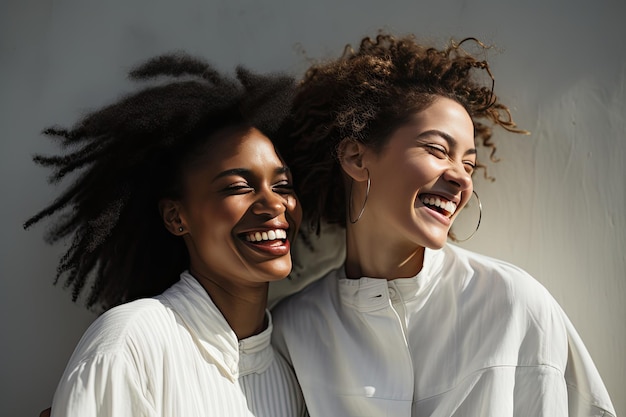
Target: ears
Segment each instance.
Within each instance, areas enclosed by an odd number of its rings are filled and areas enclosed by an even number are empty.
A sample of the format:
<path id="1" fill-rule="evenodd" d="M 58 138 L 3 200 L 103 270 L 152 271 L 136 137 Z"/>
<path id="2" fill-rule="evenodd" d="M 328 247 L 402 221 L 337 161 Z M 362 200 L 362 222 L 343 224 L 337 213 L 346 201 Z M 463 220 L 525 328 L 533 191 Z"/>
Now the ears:
<path id="1" fill-rule="evenodd" d="M 338 145 L 338 159 L 343 170 L 349 177 L 358 182 L 366 181 L 368 177 L 367 167 L 364 161 L 367 149 L 365 145 L 355 140 L 345 139 Z"/>
<path id="2" fill-rule="evenodd" d="M 184 217 L 180 215 L 182 207 L 180 202 L 176 200 L 166 199 L 159 200 L 159 210 L 165 226 L 169 232 L 176 236 L 182 236 L 188 233 L 188 229 L 184 221 Z"/>

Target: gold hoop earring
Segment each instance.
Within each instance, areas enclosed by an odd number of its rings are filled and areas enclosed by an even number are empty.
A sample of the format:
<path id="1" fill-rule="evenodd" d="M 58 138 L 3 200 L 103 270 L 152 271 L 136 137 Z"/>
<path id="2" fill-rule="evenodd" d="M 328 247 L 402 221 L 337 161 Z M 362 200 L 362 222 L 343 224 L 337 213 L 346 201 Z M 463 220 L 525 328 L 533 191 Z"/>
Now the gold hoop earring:
<path id="1" fill-rule="evenodd" d="M 365 169 L 368 175 L 367 182 L 366 195 L 363 204 L 359 213 L 356 219 L 352 221 L 352 215 L 351 217 L 352 209 L 352 191 L 354 180 L 355 179 L 351 179 L 350 191 L 349 198 L 349 210 L 348 214 L 350 223 L 354 224 L 359 221 L 364 212 L 368 197 L 371 185 L 370 175 L 369 171 L 366 167 Z"/>
<path id="2" fill-rule="evenodd" d="M 466 238 L 461 240 L 457 239 L 452 233 L 451 236 L 452 240 L 459 243 L 467 241 L 471 239 L 478 230 L 480 226 L 482 217 L 482 206 L 481 202 L 477 193 L 473 190 L 472 192 L 473 194 L 476 198 L 478 202 L 479 214 L 478 222 L 476 227 L 472 233 Z"/>

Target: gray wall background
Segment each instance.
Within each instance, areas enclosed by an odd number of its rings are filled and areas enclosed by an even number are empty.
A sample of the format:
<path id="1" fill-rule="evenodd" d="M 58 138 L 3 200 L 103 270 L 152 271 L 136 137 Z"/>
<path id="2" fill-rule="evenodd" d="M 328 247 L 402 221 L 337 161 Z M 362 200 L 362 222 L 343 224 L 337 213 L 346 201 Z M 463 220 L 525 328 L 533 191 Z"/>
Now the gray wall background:
<path id="1" fill-rule="evenodd" d="M 70 293 L 52 285 L 57 259 L 64 249 L 43 244 L 45 226 L 39 225 L 26 232 L 21 227 L 22 221 L 52 199 L 56 191 L 45 183 L 48 172 L 30 162 L 30 154 L 55 150 L 39 133 L 45 125 L 73 123 L 81 113 L 114 100 L 129 86 L 124 77 L 130 67 L 151 55 L 181 49 L 204 56 L 226 71 L 241 62 L 259 71 L 286 70 L 301 75 L 309 57 L 337 56 L 347 42 L 355 42 L 382 27 L 400 33 L 412 32 L 440 41 L 474 35 L 499 48 L 490 55 L 496 78 L 496 92 L 511 106 L 518 124 L 534 133 L 526 138 L 497 132 L 501 162 L 490 168 L 497 182 L 475 181 L 484 206 L 482 230 L 465 247 L 513 262 L 529 271 L 553 293 L 579 330 L 600 371 L 619 414 L 626 414 L 626 359 L 626 297 L 625 222 L 626 126 L 626 3 L 622 0 L 572 1 L 433 0 L 387 1 L 207 0 L 111 0 L 1 0 L 0 7 L 0 177 L 2 232 L 0 236 L 0 317 L 1 351 L 0 416 L 35 416 L 50 403 L 57 382 L 77 340 L 95 316 L 70 302 Z"/>

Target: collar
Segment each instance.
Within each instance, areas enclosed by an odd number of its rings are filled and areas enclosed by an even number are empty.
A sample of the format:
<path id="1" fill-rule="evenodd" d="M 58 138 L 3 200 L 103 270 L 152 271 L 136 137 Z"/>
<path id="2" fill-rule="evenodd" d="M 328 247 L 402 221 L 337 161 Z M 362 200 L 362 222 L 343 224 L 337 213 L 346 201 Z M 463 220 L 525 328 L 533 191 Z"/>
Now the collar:
<path id="1" fill-rule="evenodd" d="M 180 280 L 157 298 L 167 303 L 174 312 L 180 319 L 186 328 L 205 359 L 209 362 L 216 364 L 224 376 L 234 382 L 238 377 L 257 372 L 260 373 L 269 367 L 273 359 L 273 351 L 270 344 L 272 326 L 271 314 L 266 309 L 266 314 L 268 318 L 268 327 L 261 333 L 239 341 L 224 317 L 215 305 L 206 291 L 201 285 L 187 270 L 180 275 Z"/>
<path id="2" fill-rule="evenodd" d="M 408 301 L 426 294 L 441 275 L 444 254 L 442 250 L 433 250 L 425 247 L 423 266 L 419 273 L 413 277 L 407 278 L 398 278 L 391 280 L 380 278 L 362 277 L 358 279 L 348 279 L 345 275 L 345 267 L 343 266 L 334 271 L 335 276 L 338 280 L 339 295 L 343 304 L 351 306 L 362 312 L 373 311 L 387 307 L 390 301 L 398 296 L 404 301 Z"/>

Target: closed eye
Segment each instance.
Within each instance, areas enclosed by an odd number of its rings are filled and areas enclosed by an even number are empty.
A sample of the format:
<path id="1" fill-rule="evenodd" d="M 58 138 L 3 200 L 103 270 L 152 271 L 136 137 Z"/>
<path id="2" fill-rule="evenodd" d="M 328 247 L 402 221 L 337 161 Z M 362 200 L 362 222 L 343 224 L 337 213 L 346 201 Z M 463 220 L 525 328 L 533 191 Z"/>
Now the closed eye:
<path id="1" fill-rule="evenodd" d="M 231 194 L 243 194 L 254 191 L 253 187 L 246 183 L 236 183 L 228 186 L 222 190 L 224 193 Z"/>
<path id="2" fill-rule="evenodd" d="M 292 184 L 288 181 L 285 180 L 278 183 L 273 186 L 274 191 L 280 194 L 291 194 L 294 192 L 294 188 Z"/>
<path id="3" fill-rule="evenodd" d="M 470 161 L 464 161 L 465 168 L 467 173 L 471 175 L 474 171 L 476 167 L 476 165 L 474 162 Z"/>
<path id="4" fill-rule="evenodd" d="M 441 159 L 447 158 L 448 156 L 447 150 L 442 146 L 441 145 L 433 144 L 429 144 L 425 146 L 429 152 L 435 156 Z"/>
<path id="5" fill-rule="evenodd" d="M 436 144 L 429 144 L 425 145 L 429 152 L 435 156 L 440 159 L 451 159 L 447 151 L 443 146 Z M 470 160 L 464 160 L 463 163 L 465 167 L 466 172 L 471 175 L 474 171 L 476 167 L 476 163 Z"/>

